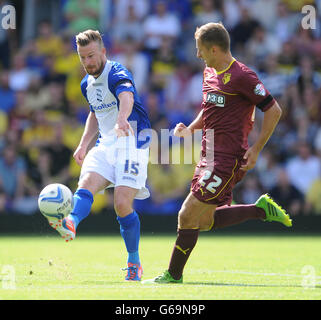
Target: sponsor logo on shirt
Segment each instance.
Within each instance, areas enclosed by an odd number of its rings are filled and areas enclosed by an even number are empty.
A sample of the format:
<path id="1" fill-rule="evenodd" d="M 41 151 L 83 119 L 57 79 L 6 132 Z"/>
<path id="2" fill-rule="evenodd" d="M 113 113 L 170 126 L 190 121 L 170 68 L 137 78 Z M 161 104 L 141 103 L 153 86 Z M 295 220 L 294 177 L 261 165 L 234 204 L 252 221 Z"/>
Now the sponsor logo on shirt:
<path id="1" fill-rule="evenodd" d="M 206 102 L 207 102 L 215 104 L 218 107 L 224 107 L 225 105 L 225 96 L 216 94 L 217 93 L 209 92 L 207 93 Z"/>
<path id="2" fill-rule="evenodd" d="M 122 179 L 124 180 L 128 180 L 132 181 L 136 183 L 137 182 L 135 178 L 130 177 L 126 176 L 123 176 Z"/>
<path id="3" fill-rule="evenodd" d="M 93 110 L 98 111 L 102 111 L 102 110 L 110 108 L 116 105 L 116 102 L 114 101 L 108 104 L 106 104 L 104 103 L 98 106 L 92 106 Z"/>

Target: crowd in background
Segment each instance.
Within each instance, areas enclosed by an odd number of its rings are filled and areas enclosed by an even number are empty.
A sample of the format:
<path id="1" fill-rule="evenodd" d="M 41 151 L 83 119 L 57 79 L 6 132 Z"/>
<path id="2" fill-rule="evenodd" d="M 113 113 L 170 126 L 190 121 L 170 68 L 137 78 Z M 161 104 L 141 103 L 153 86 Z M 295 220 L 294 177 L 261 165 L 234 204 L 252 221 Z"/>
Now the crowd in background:
<path id="1" fill-rule="evenodd" d="M 234 202 L 239 203 L 253 203 L 262 193 L 267 192 L 293 215 L 321 214 L 321 13 L 321 1 L 305 0 L 169 0 L 165 1 L 153 0 L 62 0 L 60 4 L 61 17 L 60 26 L 56 31 L 49 19 L 37 23 L 36 36 L 23 43 L 12 44 L 10 32 L 0 29 L 0 212 L 8 214 L 12 213 L 31 214 L 37 211 L 37 195 L 45 185 L 55 182 L 63 183 L 76 191 L 80 168 L 73 160 L 72 155 L 80 139 L 89 110 L 87 103 L 81 94 L 80 83 L 84 73 L 75 48 L 75 34 L 89 28 L 98 29 L 103 33 L 109 59 L 118 61 L 127 67 L 133 74 L 138 92 L 149 115 L 153 129 L 160 133 L 161 129 L 174 127 L 176 123 L 183 122 L 188 125 L 200 111 L 202 95 L 203 62 L 196 58 L 194 34 L 196 27 L 208 22 L 222 22 L 230 32 L 233 56 L 256 71 L 262 81 L 281 106 L 283 113 L 275 132 L 259 157 L 256 166 L 234 190 Z M 176 214 L 189 189 L 195 163 L 185 165 L 169 164 L 159 165 L 150 163 L 148 184 L 152 198 L 135 203 L 139 212 L 149 214 Z M 304 29 L 301 25 L 302 15 L 301 10 L 304 4 L 311 4 L 316 8 L 316 29 Z M 112 206 L 112 192 L 95 196 L 93 212 L 97 213 Z M 249 140 L 251 145 L 257 137 L 262 123 L 263 113 L 257 109 L 255 125 Z M 100 17 L 105 3 L 109 4 L 102 30 Z M 181 146 L 172 144 L 173 157 L 181 155 Z M 11 1 L 0 1 L 1 6 Z"/>

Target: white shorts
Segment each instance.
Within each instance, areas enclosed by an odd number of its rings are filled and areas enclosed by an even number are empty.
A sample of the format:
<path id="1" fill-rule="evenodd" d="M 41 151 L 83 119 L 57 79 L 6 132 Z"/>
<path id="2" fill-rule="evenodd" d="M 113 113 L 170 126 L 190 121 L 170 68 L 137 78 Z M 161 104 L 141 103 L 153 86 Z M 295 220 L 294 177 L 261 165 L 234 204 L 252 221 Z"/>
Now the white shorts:
<path id="1" fill-rule="evenodd" d="M 102 176 L 111 183 L 108 188 L 120 186 L 126 186 L 138 190 L 135 199 L 143 200 L 150 196 L 149 190 L 145 186 L 147 178 L 147 172 L 149 157 L 149 148 L 143 149 L 137 149 L 135 145 L 135 137 L 131 136 L 121 137 L 113 141 L 101 140 L 99 144 L 91 149 L 86 156 L 81 169 L 80 180 L 87 172 L 95 172 Z"/>

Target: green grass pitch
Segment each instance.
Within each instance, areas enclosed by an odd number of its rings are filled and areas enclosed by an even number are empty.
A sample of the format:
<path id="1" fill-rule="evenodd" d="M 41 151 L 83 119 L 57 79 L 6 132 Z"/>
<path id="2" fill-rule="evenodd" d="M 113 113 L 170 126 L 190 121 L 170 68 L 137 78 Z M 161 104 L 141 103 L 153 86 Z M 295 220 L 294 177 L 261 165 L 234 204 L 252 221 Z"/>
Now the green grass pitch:
<path id="1" fill-rule="evenodd" d="M 268 299 L 277 300 L 319 300 L 321 296 L 321 236 L 259 235 L 220 235 L 213 233 L 208 236 L 202 233 L 185 269 L 183 285 L 146 285 L 124 281 L 125 272 L 120 269 L 126 266 L 126 252 L 124 244 L 120 236 L 85 236 L 80 234 L 72 243 L 66 243 L 56 235 L 32 237 L 6 236 L 0 237 L 0 300 L 45 299 L 60 299 L 149 300 L 212 300 L 216 299 L 223 300 L 262 300 Z M 144 279 L 153 278 L 167 268 L 176 235 L 142 235 L 140 244 L 141 256 L 144 269 Z M 10 282 L 8 270 L 14 275 Z"/>

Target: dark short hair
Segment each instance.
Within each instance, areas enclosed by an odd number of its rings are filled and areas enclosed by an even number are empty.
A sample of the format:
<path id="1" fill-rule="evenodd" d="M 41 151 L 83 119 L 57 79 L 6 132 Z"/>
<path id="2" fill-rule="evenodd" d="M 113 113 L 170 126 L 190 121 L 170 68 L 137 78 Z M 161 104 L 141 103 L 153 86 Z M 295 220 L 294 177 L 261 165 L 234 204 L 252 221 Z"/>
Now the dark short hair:
<path id="1" fill-rule="evenodd" d="M 209 23 L 205 24 L 200 27 L 197 27 L 195 34 L 195 39 L 199 39 L 204 45 L 208 46 L 215 45 L 219 46 L 222 50 L 226 52 L 230 50 L 230 37 L 228 32 L 225 28 L 223 24 L 221 22 L 219 23 Z"/>
<path id="2" fill-rule="evenodd" d="M 98 42 L 101 47 L 105 46 L 104 45 L 103 42 L 102 37 L 99 31 L 90 29 L 83 32 L 80 32 L 76 37 L 76 41 L 77 45 L 82 47 L 86 46 L 92 42 Z"/>

